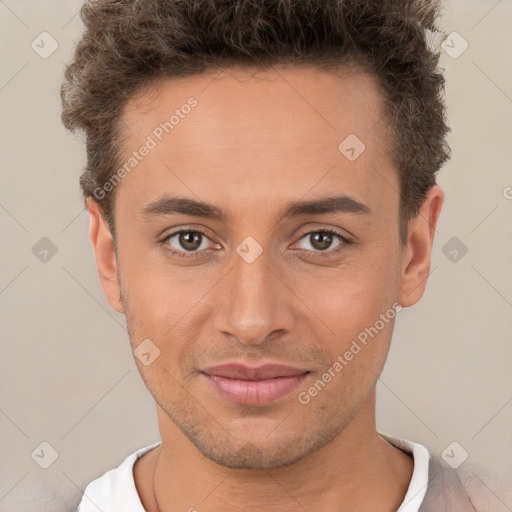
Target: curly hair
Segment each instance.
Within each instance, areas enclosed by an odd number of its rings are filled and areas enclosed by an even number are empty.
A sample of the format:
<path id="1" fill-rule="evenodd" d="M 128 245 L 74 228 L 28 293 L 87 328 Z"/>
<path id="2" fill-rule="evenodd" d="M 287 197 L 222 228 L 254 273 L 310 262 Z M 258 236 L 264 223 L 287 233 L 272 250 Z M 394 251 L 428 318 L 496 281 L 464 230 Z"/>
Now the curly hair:
<path id="1" fill-rule="evenodd" d="M 120 158 L 122 110 L 128 100 L 144 87 L 159 79 L 183 76 L 235 66 L 266 68 L 276 65 L 307 65 L 333 72 L 352 62 L 375 77 L 383 96 L 384 118 L 391 137 L 388 146 L 388 153 L 398 172 L 400 187 L 400 241 L 406 244 L 408 220 L 417 215 L 428 191 L 436 182 L 435 174 L 450 157 L 450 149 L 445 139 L 449 131 L 443 100 L 445 80 L 438 66 L 440 52 L 430 47 L 429 37 L 441 32 L 435 24 L 441 7 L 438 0 L 93 0 L 85 0 L 80 13 L 85 29 L 75 49 L 74 59 L 66 68 L 61 91 L 63 124 L 72 131 L 79 130 L 85 135 L 87 162 L 80 179 L 84 199 L 91 197 L 97 201 L 114 237 L 114 190 L 98 201 L 93 191 L 104 185 L 116 171 Z"/>

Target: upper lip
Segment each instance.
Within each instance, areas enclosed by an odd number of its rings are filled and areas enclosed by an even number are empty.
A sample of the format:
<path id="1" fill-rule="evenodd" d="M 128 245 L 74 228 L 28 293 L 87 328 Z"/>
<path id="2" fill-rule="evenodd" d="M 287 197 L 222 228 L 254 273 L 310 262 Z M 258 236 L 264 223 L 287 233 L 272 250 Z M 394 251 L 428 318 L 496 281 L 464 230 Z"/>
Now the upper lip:
<path id="1" fill-rule="evenodd" d="M 227 378 L 246 380 L 261 380 L 279 377 L 297 376 L 307 373 L 307 370 L 302 369 L 285 365 L 275 364 L 267 364 L 257 367 L 252 367 L 241 364 L 232 364 L 227 364 L 210 367 L 202 370 L 203 373 Z"/>

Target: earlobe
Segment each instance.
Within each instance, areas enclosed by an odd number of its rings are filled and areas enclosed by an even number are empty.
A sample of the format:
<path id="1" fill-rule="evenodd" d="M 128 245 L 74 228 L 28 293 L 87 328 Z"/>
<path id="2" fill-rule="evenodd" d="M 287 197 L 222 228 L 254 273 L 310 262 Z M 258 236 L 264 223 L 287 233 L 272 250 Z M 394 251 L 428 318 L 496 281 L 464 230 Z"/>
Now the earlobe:
<path id="1" fill-rule="evenodd" d="M 409 221 L 409 230 L 407 243 L 402 252 L 402 266 L 398 301 L 405 307 L 411 306 L 418 302 L 423 295 L 430 270 L 431 254 L 436 228 L 444 199 L 444 193 L 440 186 L 436 185 L 429 190 L 418 215 Z"/>
<path id="2" fill-rule="evenodd" d="M 120 298 L 120 289 L 117 275 L 118 269 L 114 243 L 108 224 L 105 219 L 97 202 L 90 198 L 87 198 L 87 207 L 90 217 L 89 237 L 94 250 L 96 263 L 101 284 L 106 297 L 112 308 L 121 313 L 125 313 L 124 312 Z"/>

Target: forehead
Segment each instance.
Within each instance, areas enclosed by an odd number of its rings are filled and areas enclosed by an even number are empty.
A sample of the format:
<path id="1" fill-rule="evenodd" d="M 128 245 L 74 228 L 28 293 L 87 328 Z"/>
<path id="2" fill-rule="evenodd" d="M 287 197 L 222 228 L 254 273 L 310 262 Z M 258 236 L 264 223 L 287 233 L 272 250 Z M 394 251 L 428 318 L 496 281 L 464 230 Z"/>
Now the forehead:
<path id="1" fill-rule="evenodd" d="M 122 118 L 125 125 L 136 132 L 143 127 L 147 133 L 158 119 L 165 120 L 191 97 L 197 100 L 199 108 L 194 108 L 194 123 L 186 130 L 172 130 L 176 144 L 189 142 L 193 137 L 228 143 L 239 140 L 245 143 L 262 144 L 276 144 L 284 139 L 295 140 L 299 137 L 308 137 L 313 140 L 326 138 L 328 143 L 332 135 L 336 133 L 338 139 L 348 128 L 362 137 L 382 118 L 382 97 L 375 78 L 359 68 L 341 68 L 336 72 L 328 72 L 310 67 L 289 66 L 281 68 L 258 69 L 244 68 L 229 68 L 180 78 L 162 79 L 150 84 L 129 101 L 125 107 Z M 246 135 L 254 127 L 267 129 L 260 132 L 257 137 L 246 141 Z M 222 124 L 222 132 L 216 129 Z"/>
<path id="2" fill-rule="evenodd" d="M 151 136 L 157 146 L 140 162 L 128 180 L 142 198 L 155 200 L 155 184 L 191 195 L 190 191 L 214 204 L 218 197 L 224 203 L 226 188 L 250 201 L 252 193 L 258 192 L 260 205 L 265 196 L 272 197 L 280 190 L 283 199 L 305 195 L 313 187 L 320 192 L 334 187 L 350 194 L 365 203 L 372 194 L 377 200 L 375 182 L 381 190 L 383 175 L 397 188 L 395 172 L 386 154 L 387 140 L 386 123 L 382 121 L 383 113 L 382 97 L 375 78 L 359 69 L 346 68 L 335 74 L 312 68 L 296 67 L 262 69 L 232 68 L 185 77 L 161 80 L 144 89 L 127 103 L 121 118 L 125 126 L 124 161 Z M 355 143 L 360 156 L 350 161 L 343 150 Z M 192 99 L 196 102 L 193 108 L 184 108 Z"/>

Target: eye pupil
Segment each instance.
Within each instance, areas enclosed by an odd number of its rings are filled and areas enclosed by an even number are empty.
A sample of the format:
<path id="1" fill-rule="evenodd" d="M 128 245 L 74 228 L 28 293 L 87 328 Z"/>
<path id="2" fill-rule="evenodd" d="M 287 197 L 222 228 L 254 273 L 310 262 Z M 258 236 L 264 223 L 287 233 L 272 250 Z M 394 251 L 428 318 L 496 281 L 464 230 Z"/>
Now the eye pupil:
<path id="1" fill-rule="evenodd" d="M 189 251 L 193 251 L 197 249 L 201 244 L 201 240 L 202 234 L 195 232 L 182 232 L 179 236 L 179 243 L 185 250 Z"/>
<path id="2" fill-rule="evenodd" d="M 198 250 L 202 243 L 203 233 L 199 231 L 182 231 L 175 234 L 174 236 L 178 236 L 178 242 L 182 249 L 188 252 L 200 252 Z M 337 235 L 328 231 L 317 231 L 309 233 L 309 237 L 310 243 L 313 248 L 318 251 L 325 251 L 331 247 L 333 240 Z"/>
<path id="3" fill-rule="evenodd" d="M 317 232 L 309 236 L 312 236 L 312 246 L 320 250 L 324 250 L 329 248 L 332 242 L 333 235 L 327 232 Z"/>

